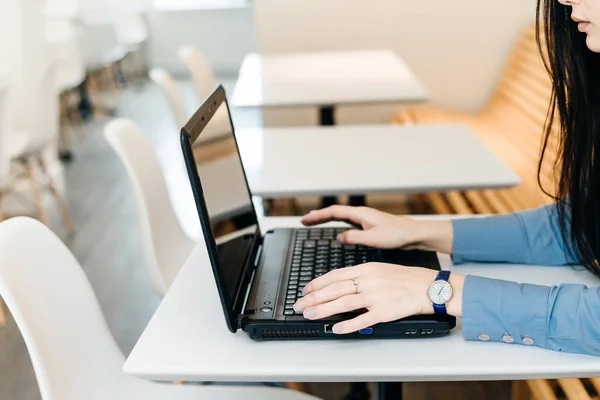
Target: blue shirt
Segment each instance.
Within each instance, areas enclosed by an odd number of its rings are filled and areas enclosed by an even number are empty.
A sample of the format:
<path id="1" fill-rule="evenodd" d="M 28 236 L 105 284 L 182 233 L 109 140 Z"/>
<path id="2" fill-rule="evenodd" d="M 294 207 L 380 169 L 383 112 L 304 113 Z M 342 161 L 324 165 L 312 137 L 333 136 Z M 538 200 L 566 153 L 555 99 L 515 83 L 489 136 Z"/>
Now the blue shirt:
<path id="1" fill-rule="evenodd" d="M 590 288 L 583 285 L 568 284 L 551 287 L 516 283 L 467 275 L 463 293 L 463 336 L 468 340 L 488 340 L 502 342 L 514 340 L 515 344 L 528 344 L 557 351 L 600 355 L 600 287 Z M 477 262 L 494 262 L 545 265 L 570 265 L 579 263 L 570 243 L 565 243 L 559 227 L 556 205 L 552 205 L 520 213 L 484 218 L 453 220 L 454 234 L 453 259 L 454 263 Z"/>

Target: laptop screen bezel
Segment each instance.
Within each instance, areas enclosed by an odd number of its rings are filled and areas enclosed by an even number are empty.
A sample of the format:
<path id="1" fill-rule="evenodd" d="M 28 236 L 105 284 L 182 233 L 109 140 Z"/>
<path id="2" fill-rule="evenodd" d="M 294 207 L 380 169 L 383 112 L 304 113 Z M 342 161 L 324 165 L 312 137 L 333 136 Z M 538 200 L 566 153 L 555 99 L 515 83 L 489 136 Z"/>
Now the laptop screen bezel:
<path id="1" fill-rule="evenodd" d="M 181 130 L 181 142 L 183 153 L 203 232 L 207 249 L 220 298 L 228 327 L 231 332 L 235 332 L 239 329 L 238 318 L 242 313 L 245 299 L 255 266 L 254 257 L 261 243 L 262 235 L 247 178 L 243 165 L 228 102 L 224 88 L 220 85 L 199 108 Z M 233 301 L 229 297 L 226 289 L 225 280 L 222 275 L 219 255 L 215 237 L 212 231 L 208 210 L 204 196 L 192 148 L 195 142 L 216 113 L 223 104 L 227 109 L 231 130 L 242 170 L 253 214 L 257 223 L 249 253 L 246 257 L 238 282 Z"/>

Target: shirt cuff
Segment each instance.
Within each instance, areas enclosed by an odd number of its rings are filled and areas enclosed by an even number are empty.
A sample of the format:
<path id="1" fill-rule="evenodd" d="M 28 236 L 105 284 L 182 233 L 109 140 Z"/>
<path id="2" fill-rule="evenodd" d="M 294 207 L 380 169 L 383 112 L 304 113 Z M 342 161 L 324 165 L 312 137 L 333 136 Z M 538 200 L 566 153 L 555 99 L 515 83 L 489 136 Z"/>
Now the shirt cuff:
<path id="1" fill-rule="evenodd" d="M 551 288 L 549 287 L 510 282 L 473 276 L 467 276 L 463 287 L 463 306 L 462 327 L 463 337 L 468 340 L 491 341 L 529 345 L 548 348 L 547 326 L 548 301 Z"/>
<path id="2" fill-rule="evenodd" d="M 453 231 L 453 250 L 452 259 L 455 264 L 471 262 L 514 262 L 523 258 L 523 230 L 518 218 L 515 214 L 481 218 L 452 219 Z"/>

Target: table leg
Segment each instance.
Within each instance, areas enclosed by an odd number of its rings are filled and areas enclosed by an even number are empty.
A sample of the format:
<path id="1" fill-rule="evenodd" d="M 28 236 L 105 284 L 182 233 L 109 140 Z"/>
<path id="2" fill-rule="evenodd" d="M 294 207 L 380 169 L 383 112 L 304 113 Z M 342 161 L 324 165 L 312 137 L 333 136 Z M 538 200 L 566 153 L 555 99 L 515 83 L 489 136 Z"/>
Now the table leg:
<path id="1" fill-rule="evenodd" d="M 319 109 L 319 126 L 336 126 L 335 115 L 335 106 L 324 106 Z M 365 195 L 356 195 L 354 196 L 350 196 L 349 201 L 349 205 L 354 206 L 362 206 L 366 205 Z M 328 196 L 321 199 L 321 209 L 338 203 L 337 197 L 332 196 Z"/>
<path id="2" fill-rule="evenodd" d="M 354 382 L 350 384 L 350 392 L 342 400 L 371 400 L 371 395 L 367 383 L 361 382 Z"/>
<path id="3" fill-rule="evenodd" d="M 319 126 L 335 126 L 335 106 L 326 106 L 319 109 Z M 321 203 L 320 208 L 325 208 L 333 205 L 338 203 L 337 197 L 333 196 L 327 196 L 321 198 Z"/>
<path id="4" fill-rule="evenodd" d="M 381 382 L 376 384 L 374 400 L 402 400 L 403 396 L 403 386 L 401 382 L 391 382 L 381 383 Z"/>

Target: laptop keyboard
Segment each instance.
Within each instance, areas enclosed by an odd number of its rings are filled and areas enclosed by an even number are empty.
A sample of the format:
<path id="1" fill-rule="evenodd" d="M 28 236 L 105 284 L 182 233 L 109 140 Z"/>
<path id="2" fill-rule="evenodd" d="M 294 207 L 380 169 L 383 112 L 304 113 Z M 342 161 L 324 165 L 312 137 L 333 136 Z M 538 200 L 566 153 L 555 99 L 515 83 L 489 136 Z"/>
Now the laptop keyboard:
<path id="1" fill-rule="evenodd" d="M 335 240 L 337 235 L 347 230 L 347 228 L 319 228 L 317 229 L 301 229 L 297 230 L 292 259 L 292 263 L 286 297 L 284 312 L 286 316 L 302 315 L 302 313 L 296 313 L 293 309 L 293 305 L 302 295 L 302 290 L 313 279 L 335 269 L 357 265 L 373 261 L 375 250 L 364 246 L 354 245 L 345 245 Z"/>

